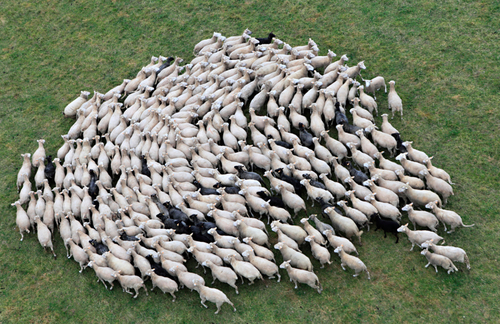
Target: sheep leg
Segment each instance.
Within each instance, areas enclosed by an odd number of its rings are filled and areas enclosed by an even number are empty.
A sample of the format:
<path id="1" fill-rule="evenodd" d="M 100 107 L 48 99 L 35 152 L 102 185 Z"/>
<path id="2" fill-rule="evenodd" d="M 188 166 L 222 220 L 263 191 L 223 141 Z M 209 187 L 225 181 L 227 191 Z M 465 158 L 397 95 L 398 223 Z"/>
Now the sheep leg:
<path id="1" fill-rule="evenodd" d="M 138 297 L 140 286 L 139 289 L 134 288 L 134 289 L 136 293 L 133 298 L 137 298 L 137 295 Z"/>
<path id="2" fill-rule="evenodd" d="M 224 302 L 218 302 L 217 304 L 216 302 L 217 310 L 214 314 L 218 314 L 220 310 L 223 303 Z"/>
<path id="3" fill-rule="evenodd" d="M 278 278 L 277 282 L 280 282 L 281 278 L 280 274 L 278 272 L 277 274 Z M 469 267 L 468 267 L 469 269 L 471 268 Z"/>
<path id="4" fill-rule="evenodd" d="M 295 280 L 293 280 L 295 284 L 295 287 L 293 288 L 297 289 L 298 288 L 297 281 Z"/>
<path id="5" fill-rule="evenodd" d="M 98 283 L 100 280 L 108 291 L 108 288 L 105 283 L 104 280 L 103 281 L 100 277 L 97 281 Z"/>
<path id="6" fill-rule="evenodd" d="M 427 268 L 431 263 L 430 262 L 424 267 Z"/>
<path id="7" fill-rule="evenodd" d="M 170 293 L 173 297 L 172 303 L 173 302 L 175 302 L 176 298 L 175 294 L 173 293 L 175 292 L 170 292 Z"/>
<path id="8" fill-rule="evenodd" d="M 467 255 L 465 253 L 464 257 L 465 263 L 466 265 L 468 270 L 470 270 L 470 265 L 469 260 Z"/>
<path id="9" fill-rule="evenodd" d="M 396 237 L 397 238 L 395 244 L 397 244 L 399 240 L 399 237 L 397 232 L 395 233 L 393 233 Z"/>
<path id="10" fill-rule="evenodd" d="M 205 298 L 200 296 L 201 298 L 201 303 L 205 308 L 209 308 L 208 307 L 204 302 L 207 300 Z"/>
<path id="11" fill-rule="evenodd" d="M 433 265 L 436 271 L 437 274 L 438 272 L 437 265 Z"/>
<path id="12" fill-rule="evenodd" d="M 344 263 L 341 263 L 341 266 L 344 271 L 346 271 L 345 266 L 344 268 Z"/>

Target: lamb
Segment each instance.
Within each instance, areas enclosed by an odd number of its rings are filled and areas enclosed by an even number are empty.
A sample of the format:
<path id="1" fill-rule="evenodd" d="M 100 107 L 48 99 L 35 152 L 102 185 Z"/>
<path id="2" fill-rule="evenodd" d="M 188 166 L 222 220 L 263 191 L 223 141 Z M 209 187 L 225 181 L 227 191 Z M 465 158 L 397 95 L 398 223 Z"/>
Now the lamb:
<path id="1" fill-rule="evenodd" d="M 236 289 L 236 294 L 239 294 L 238 287 L 236 286 L 236 282 L 238 278 L 237 274 L 229 267 L 220 266 L 216 265 L 208 260 L 202 263 L 202 266 L 207 267 L 211 269 L 213 279 L 212 284 L 214 283 L 216 279 L 221 282 L 226 283 L 232 287 Z M 247 251 L 243 252 L 244 253 Z"/>
<path id="2" fill-rule="evenodd" d="M 364 80 L 365 82 L 365 88 L 366 92 L 372 92 L 375 100 L 376 100 L 375 92 L 379 90 L 383 86 L 386 93 L 387 93 L 387 88 L 385 83 L 385 79 L 381 76 L 378 76 L 370 80 Z"/>
<path id="3" fill-rule="evenodd" d="M 429 249 L 425 249 L 420 253 L 423 255 L 427 258 L 428 262 L 428 264 L 424 267 L 428 268 L 427 267 L 432 264 L 436 270 L 436 274 L 438 272 L 437 267 L 438 266 L 442 266 L 445 270 L 449 270 L 447 272 L 449 275 L 451 272 L 458 271 L 458 270 L 451 260 L 447 257 L 436 253 L 432 253 L 427 250 Z"/>
<path id="4" fill-rule="evenodd" d="M 305 238 L 306 241 L 310 243 L 313 256 L 321 263 L 321 268 L 324 268 L 324 264 L 326 263 L 331 264 L 330 258 L 330 254 L 327 248 L 324 247 L 317 243 L 314 235 L 310 235 Z"/>
<path id="5" fill-rule="evenodd" d="M 119 281 L 121 286 L 122 286 L 123 291 L 129 293 L 129 294 L 133 294 L 134 293 L 130 292 L 130 288 L 134 289 L 136 293 L 134 297 L 132 298 L 137 298 L 140 288 L 144 288 L 145 292 L 146 290 L 146 294 L 148 297 L 147 289 L 143 281 L 140 277 L 133 275 L 122 275 L 118 272 L 116 272 L 111 275 L 114 277 Z"/>
<path id="6" fill-rule="evenodd" d="M 290 265 L 290 261 L 284 261 L 279 268 L 286 269 L 291 281 L 293 281 L 295 285 L 295 289 L 299 288 L 298 287 L 297 282 L 306 284 L 315 289 L 320 293 L 321 293 L 323 289 L 320 283 L 318 278 L 314 272 L 294 268 Z"/>
<path id="7" fill-rule="evenodd" d="M 407 234 L 409 239 L 412 244 L 410 251 L 412 251 L 415 245 L 415 244 L 421 248 L 421 244 L 429 240 L 434 240 L 432 241 L 438 242 L 443 239 L 443 238 L 435 233 L 430 231 L 424 230 L 413 231 L 408 228 L 408 224 L 406 224 L 401 226 L 396 230 L 399 232 L 403 232 Z"/>
<path id="8" fill-rule="evenodd" d="M 275 244 L 274 248 L 280 251 L 283 257 L 283 260 L 292 262 L 291 264 L 301 269 L 306 269 L 304 270 L 312 271 L 313 267 L 311 262 L 309 258 L 305 255 L 293 249 L 285 244 L 280 242 L 280 243 Z"/>
<path id="9" fill-rule="evenodd" d="M 395 89 L 395 81 L 391 80 L 392 81 L 389 81 L 390 88 L 388 96 L 388 105 L 390 110 L 391 108 L 392 112 L 392 118 L 394 118 L 394 113 L 398 111 L 399 111 L 401 115 L 401 120 L 403 115 L 403 110 L 402 101 Z"/>
<path id="10" fill-rule="evenodd" d="M 344 237 L 336 236 L 332 230 L 327 230 L 322 233 L 327 237 L 327 238 L 330 244 L 334 249 L 338 247 L 339 246 L 343 246 L 343 250 L 347 253 L 351 253 L 354 252 L 358 255 L 359 255 L 358 251 L 352 243 L 352 242 L 345 238 Z"/>
<path id="11" fill-rule="evenodd" d="M 178 287 L 177 283 L 173 280 L 167 277 L 157 275 L 152 269 L 148 271 L 147 270 L 146 274 L 151 277 L 153 288 L 152 286 L 151 291 L 156 287 L 160 288 L 160 289 L 163 293 L 167 293 L 167 292 L 171 294 L 173 298 L 174 303 L 176 299 L 175 292 L 178 291 Z"/>
<path id="12" fill-rule="evenodd" d="M 446 205 L 447 201 L 448 198 L 452 195 L 454 195 L 453 190 L 453 189 L 450 184 L 449 184 L 445 181 L 439 178 L 433 176 L 429 174 L 428 170 L 423 170 L 418 173 L 423 176 L 424 176 L 426 181 L 427 187 L 442 196 L 443 200 L 443 205 Z"/>
<path id="13" fill-rule="evenodd" d="M 251 253 L 248 251 L 244 251 L 243 254 L 242 254 L 244 258 L 248 259 L 251 264 L 255 267 L 264 275 L 268 276 L 269 279 L 273 279 L 277 274 L 278 280 L 276 281 L 280 282 L 281 278 L 278 267 L 275 263 L 268 260 L 264 258 L 257 256 L 253 253 Z"/>
<path id="14" fill-rule="evenodd" d="M 341 259 L 341 266 L 344 271 L 346 270 L 344 266 L 345 265 L 354 270 L 355 270 L 355 275 L 354 273 L 353 277 L 357 277 L 361 271 L 366 271 L 369 280 L 371 279 L 369 273 L 365 264 L 358 258 L 354 256 L 348 254 L 343 250 L 343 246 L 341 245 L 334 250 L 334 252 L 338 254 Z"/>
<path id="15" fill-rule="evenodd" d="M 225 302 L 229 304 L 233 307 L 235 313 L 236 309 L 233 304 L 222 291 L 214 288 L 210 288 L 196 281 L 193 281 L 194 288 L 199 294 L 201 299 L 201 303 L 205 308 L 209 307 L 203 303 L 207 300 L 212 302 L 216 304 L 217 308 L 216 314 L 218 314 L 223 303 Z"/>
<path id="16" fill-rule="evenodd" d="M 463 249 L 457 247 L 449 246 L 438 246 L 432 243 L 432 240 L 422 243 L 422 248 L 427 249 L 431 248 L 436 253 L 445 256 L 451 260 L 451 261 L 465 263 L 469 271 L 470 269 L 470 265 L 468 257 L 466 253 Z"/>
<path id="17" fill-rule="evenodd" d="M 463 224 L 462 218 L 454 211 L 442 209 L 438 207 L 438 201 L 433 201 L 425 205 L 426 208 L 431 209 L 439 221 L 443 223 L 445 231 L 448 233 L 453 233 L 458 226 L 468 227 L 472 227 L 476 224 L 468 225 Z M 450 225 L 451 229 L 450 231 L 447 231 L 446 224 Z"/>

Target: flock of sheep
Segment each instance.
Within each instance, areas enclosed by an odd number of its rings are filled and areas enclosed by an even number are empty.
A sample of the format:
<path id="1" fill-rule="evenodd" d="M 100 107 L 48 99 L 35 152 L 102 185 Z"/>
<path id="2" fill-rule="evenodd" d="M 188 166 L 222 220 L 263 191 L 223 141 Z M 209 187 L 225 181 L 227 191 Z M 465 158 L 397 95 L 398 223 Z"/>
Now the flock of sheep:
<path id="1" fill-rule="evenodd" d="M 191 255 L 204 270 L 210 268 L 214 280 L 226 283 L 238 291 L 237 278 L 248 279 L 251 284 L 263 275 L 280 280 L 280 268 L 285 269 L 293 283 L 305 283 L 321 293 L 322 288 L 309 257 L 301 252 L 302 245 L 309 244 L 313 256 L 323 265 L 331 263 L 330 245 L 339 256 L 342 269 L 352 268 L 356 277 L 364 271 L 370 276 L 365 264 L 351 253 L 358 254 L 352 238 L 361 243 L 362 227 L 369 231 L 371 223 L 398 238 L 398 232 L 405 232 L 412 244 L 421 247 L 430 265 L 456 271 L 453 261 L 464 262 L 470 268 L 466 253 L 460 248 L 435 245 L 444 238 L 436 234 L 439 222 L 452 229 L 464 225 L 459 214 L 441 208 L 453 191 L 449 174 L 431 164 L 432 158 L 412 147 L 411 142 L 402 142 L 399 132 L 389 123 L 387 114 L 382 114 L 383 122 L 377 128 L 373 114 L 379 114 L 375 92 L 386 86 L 383 76 L 359 82 L 364 61 L 348 68 L 346 55 L 335 61 L 333 51 L 319 57 L 317 44 L 311 39 L 307 45 L 292 47 L 271 34 L 266 38 L 253 38 L 247 29 L 242 35 L 227 38 L 218 33 L 194 46 L 195 59 L 181 67 L 182 58 L 156 57 L 133 78 L 102 94 L 84 92 L 64 109 L 64 116 L 76 118 L 55 158 L 46 155 L 42 139 L 33 155 L 23 154 L 24 161 L 18 175 L 17 225 L 21 234 L 36 230 L 40 244 L 53 250 L 52 240 L 57 229 L 70 256 L 80 264 L 80 272 L 91 266 L 105 287 L 117 280 L 125 291 L 145 289 L 144 280 L 149 276 L 152 284 L 175 298 L 175 291 L 185 286 L 199 293 L 203 306 L 206 300 L 216 303 L 218 313 L 224 301 L 234 306 L 223 292 L 206 286 L 204 278 L 186 269 L 185 258 Z M 266 216 L 279 241 L 273 248 L 280 251 L 284 261 L 278 268 L 262 216 Z M 395 89 L 395 81 L 389 81 L 388 108 L 402 115 L 402 102 Z M 306 198 L 321 206 L 321 215 L 310 215 L 295 225 L 299 212 L 307 213 Z M 399 224 L 404 210 L 415 230 Z M 400 163 L 388 160 L 388 154 Z M 430 230 L 417 230 L 417 225 Z"/>

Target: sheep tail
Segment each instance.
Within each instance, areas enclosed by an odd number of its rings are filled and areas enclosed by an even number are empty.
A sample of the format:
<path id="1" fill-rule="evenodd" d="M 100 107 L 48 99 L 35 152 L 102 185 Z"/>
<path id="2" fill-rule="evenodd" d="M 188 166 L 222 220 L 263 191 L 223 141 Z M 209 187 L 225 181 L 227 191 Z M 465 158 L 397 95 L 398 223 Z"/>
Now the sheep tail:
<path id="1" fill-rule="evenodd" d="M 462 226 L 465 227 L 471 227 L 475 226 L 475 224 L 467 225 L 463 224 L 463 223 L 462 221 Z"/>

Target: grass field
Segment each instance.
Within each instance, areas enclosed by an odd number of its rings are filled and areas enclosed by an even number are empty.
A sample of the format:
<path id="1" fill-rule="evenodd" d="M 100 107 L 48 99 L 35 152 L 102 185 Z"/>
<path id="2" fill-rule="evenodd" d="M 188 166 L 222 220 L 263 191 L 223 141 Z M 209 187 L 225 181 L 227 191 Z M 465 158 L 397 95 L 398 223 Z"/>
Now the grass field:
<path id="1" fill-rule="evenodd" d="M 0 3 L 0 174 L 0 323 L 79 322 L 93 323 L 114 322 L 252 322 L 419 323 L 456 322 L 460 323 L 497 322 L 500 317 L 498 304 L 500 275 L 498 268 L 499 238 L 500 141 L 497 133 L 500 129 L 500 20 L 500 4 L 496 1 L 234 1 L 50 1 L 37 2 L 6 0 Z M 413 146 L 434 156 L 433 163 L 449 172 L 456 185 L 447 207 L 459 213 L 467 224 L 474 223 L 476 227 L 459 229 L 454 234 L 443 234 L 448 244 L 461 247 L 468 252 L 472 268 L 469 273 L 461 263 L 459 273 L 448 275 L 441 269 L 437 275 L 432 268 L 425 269 L 426 259 L 415 251 L 409 253 L 410 245 L 405 235 L 396 246 L 391 236 L 385 239 L 380 231 L 363 234 L 364 246 L 359 248 L 360 256 L 372 274 L 371 281 L 342 272 L 337 256 L 325 270 L 314 264 L 325 291 L 320 295 L 307 286 L 295 290 L 283 271 L 283 282 L 261 281 L 252 286 L 241 285 L 239 296 L 229 287 L 216 282 L 213 286 L 224 291 L 239 310 L 234 314 L 226 304 L 216 317 L 214 303 L 204 310 L 197 293 L 181 290 L 175 303 L 155 289 L 147 298 L 143 293 L 136 299 L 118 289 L 108 291 L 98 283 L 92 269 L 79 274 L 77 263 L 66 259 L 63 245 L 59 237 L 55 240 L 57 260 L 41 248 L 33 233 L 20 242 L 15 227 L 15 209 L 9 205 L 16 200 L 16 176 L 22 161 L 19 154 L 35 151 L 38 138 L 45 138 L 47 152 L 55 153 L 62 143 L 60 135 L 66 133 L 73 121 L 62 117 L 62 109 L 83 90 L 104 92 L 134 75 L 154 55 L 179 56 L 190 62 L 194 44 L 218 31 L 227 36 L 240 35 L 246 27 L 262 38 L 270 31 L 292 46 L 305 44 L 310 37 L 317 42 L 324 56 L 329 48 L 339 55 L 348 54 L 350 65 L 365 59 L 365 79 L 381 75 L 387 80 L 395 80 L 404 105 L 405 119 L 395 118 L 393 124 Z M 380 111 L 387 112 L 387 95 L 378 93 Z"/>

